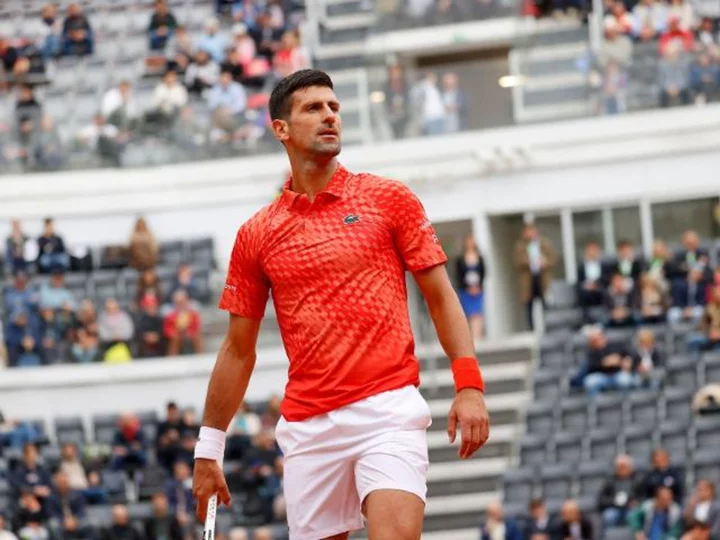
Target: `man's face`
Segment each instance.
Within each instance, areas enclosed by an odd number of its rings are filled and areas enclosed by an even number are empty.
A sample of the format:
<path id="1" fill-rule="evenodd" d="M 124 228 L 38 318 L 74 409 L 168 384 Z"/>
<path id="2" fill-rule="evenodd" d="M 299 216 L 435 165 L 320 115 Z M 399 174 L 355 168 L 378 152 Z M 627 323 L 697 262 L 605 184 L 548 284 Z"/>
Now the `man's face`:
<path id="1" fill-rule="evenodd" d="M 715 498 L 713 492 L 711 485 L 708 481 L 700 481 L 697 486 L 697 492 L 698 498 L 702 501 L 711 501 Z"/>
<path id="2" fill-rule="evenodd" d="M 585 259 L 592 261 L 596 261 L 600 259 L 601 252 L 599 246 L 596 244 L 590 244 L 586 246 L 585 253 Z"/>
<path id="3" fill-rule="evenodd" d="M 128 523 L 128 511 L 126 507 L 119 504 L 112 507 L 113 524 L 123 526 Z"/>
<path id="4" fill-rule="evenodd" d="M 171 87 L 175 85 L 177 81 L 177 77 L 175 73 L 176 72 L 167 72 L 164 78 L 164 81 L 166 85 Z"/>
<path id="5" fill-rule="evenodd" d="M 34 466 L 37 462 L 37 450 L 33 445 L 29 445 L 24 448 L 24 460 L 26 464 L 30 466 Z"/>
<path id="6" fill-rule="evenodd" d="M 170 422 L 175 422 L 179 421 L 180 417 L 180 413 L 178 408 L 176 407 L 168 407 L 167 410 L 167 420 Z"/>
<path id="7" fill-rule="evenodd" d="M 61 472 L 56 475 L 55 480 L 55 487 L 59 493 L 64 494 L 70 491 L 70 487 L 68 477 L 66 473 Z"/>
<path id="8" fill-rule="evenodd" d="M 669 456 L 666 451 L 659 451 L 654 454 L 653 459 L 653 465 L 658 469 L 662 470 L 666 470 L 670 466 Z"/>
<path id="9" fill-rule="evenodd" d="M 340 105 L 333 90 L 327 87 L 315 86 L 296 91 L 291 98 L 292 104 L 288 120 L 275 120 L 272 125 L 276 136 L 280 141 L 302 153 L 328 158 L 333 158 L 341 152 L 341 129 L 342 121 L 339 113 Z"/>
<path id="10" fill-rule="evenodd" d="M 118 88 L 121 95 L 123 99 L 127 99 L 130 93 L 130 85 L 127 83 L 121 83 Z"/>
<path id="11" fill-rule="evenodd" d="M 67 444 L 63 446 L 62 451 L 62 456 L 64 460 L 71 461 L 75 459 L 76 453 L 75 446 L 71 444 Z"/>
<path id="12" fill-rule="evenodd" d="M 152 504 L 153 510 L 155 515 L 159 517 L 163 517 L 167 515 L 168 511 L 168 502 L 167 498 L 164 494 L 160 493 L 154 496 L 152 500 Z"/>
<path id="13" fill-rule="evenodd" d="M 62 288 L 64 284 L 64 278 L 63 274 L 59 273 L 55 273 L 57 274 L 53 274 L 51 279 L 51 283 L 54 288 Z"/>
<path id="14" fill-rule="evenodd" d="M 443 85 L 446 90 L 455 90 L 458 85 L 457 74 L 450 72 L 443 75 Z"/>
<path id="15" fill-rule="evenodd" d="M 27 284 L 27 277 L 26 275 L 22 273 L 18 273 L 15 278 L 14 282 L 16 289 L 21 290 L 23 290 Z"/>
<path id="16" fill-rule="evenodd" d="M 155 11 L 160 15 L 165 15 L 168 11 L 167 5 L 163 2 L 158 2 L 157 1 Z"/>
<path id="17" fill-rule="evenodd" d="M 232 82 L 232 78 L 231 74 L 227 72 L 222 72 L 224 73 L 221 73 L 219 81 L 221 85 L 225 88 L 227 88 L 230 84 Z"/>
<path id="18" fill-rule="evenodd" d="M 180 481 L 184 481 L 189 478 L 190 473 L 189 466 L 184 462 L 177 462 L 174 466 L 174 476 L 176 480 Z"/>
<path id="19" fill-rule="evenodd" d="M 657 492 L 656 497 L 656 503 L 657 507 L 661 509 L 665 509 L 669 508 L 673 501 L 673 495 L 672 491 L 668 488 L 664 487 L 660 487 Z"/>
<path id="20" fill-rule="evenodd" d="M 67 9 L 68 13 L 68 15 L 72 16 L 76 16 L 80 14 L 81 12 L 80 6 L 77 4 L 70 4 Z"/>
<path id="21" fill-rule="evenodd" d="M 632 246 L 628 245 L 624 245 L 619 248 L 618 253 L 619 258 L 623 260 L 634 260 L 634 250 Z"/>
<path id="22" fill-rule="evenodd" d="M 43 230 L 46 236 L 50 236 L 54 234 L 54 222 L 52 221 L 47 221 L 49 222 L 45 222 Z"/>
<path id="23" fill-rule="evenodd" d="M 599 350 L 605 347 L 607 343 L 607 339 L 603 332 L 598 331 L 590 335 L 589 342 L 593 349 Z"/>
<path id="24" fill-rule="evenodd" d="M 616 464 L 616 475 L 620 478 L 627 478 L 631 476 L 632 472 L 632 468 L 629 462 L 625 460 L 619 460 Z"/>
<path id="25" fill-rule="evenodd" d="M 699 245 L 699 239 L 696 233 L 692 232 L 688 232 L 684 234 L 683 241 L 684 246 L 687 250 L 692 251 L 696 251 Z"/>
<path id="26" fill-rule="evenodd" d="M 620 291 L 624 289 L 625 285 L 625 281 L 623 277 L 620 275 L 616 275 L 612 278 L 611 285 L 612 289 L 616 291 Z"/>

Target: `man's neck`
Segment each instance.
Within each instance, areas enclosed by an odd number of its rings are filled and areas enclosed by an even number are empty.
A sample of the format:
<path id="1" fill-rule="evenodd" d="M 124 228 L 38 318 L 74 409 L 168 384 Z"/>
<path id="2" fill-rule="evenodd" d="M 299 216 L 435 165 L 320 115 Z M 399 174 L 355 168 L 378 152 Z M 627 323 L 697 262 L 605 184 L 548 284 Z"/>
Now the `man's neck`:
<path id="1" fill-rule="evenodd" d="M 335 157 L 327 161 L 318 161 L 300 160 L 291 158 L 292 182 L 290 187 L 292 191 L 306 194 L 311 202 L 313 201 L 316 195 L 324 190 L 334 175 L 337 170 L 339 165 Z"/>

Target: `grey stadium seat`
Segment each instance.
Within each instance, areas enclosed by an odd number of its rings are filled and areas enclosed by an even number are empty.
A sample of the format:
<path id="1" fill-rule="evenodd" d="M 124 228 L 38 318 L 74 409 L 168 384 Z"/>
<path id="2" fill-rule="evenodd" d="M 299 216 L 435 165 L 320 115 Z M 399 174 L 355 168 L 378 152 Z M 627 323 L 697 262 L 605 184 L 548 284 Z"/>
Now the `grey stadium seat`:
<path id="1" fill-rule="evenodd" d="M 702 416 L 694 418 L 695 438 L 697 448 L 720 448 L 720 415 L 710 415 L 708 416 Z"/>
<path id="2" fill-rule="evenodd" d="M 627 540 L 632 538 L 632 533 L 630 529 L 626 527 L 614 527 L 610 528 L 606 528 L 604 531 L 604 540 Z"/>
<path id="3" fill-rule="evenodd" d="M 605 481 L 613 471 L 608 461 L 588 461 L 580 463 L 578 470 L 578 483 L 579 493 L 584 496 L 588 495 L 597 496 Z"/>
<path id="4" fill-rule="evenodd" d="M 658 392 L 652 391 L 636 391 L 630 393 L 627 398 L 628 415 L 628 419 L 631 424 L 640 424 L 650 426 L 655 426 L 658 420 L 659 414 L 658 415 L 660 399 Z"/>
<path id="5" fill-rule="evenodd" d="M 667 377 L 666 375 L 667 384 L 676 387 L 688 389 L 692 391 L 696 389 L 698 385 L 697 362 L 692 358 L 688 356 L 675 356 L 668 359 L 666 369 Z"/>
<path id="6" fill-rule="evenodd" d="M 73 443 L 79 446 L 85 443 L 85 432 L 83 423 L 81 417 L 71 417 L 67 418 L 56 418 L 54 422 L 55 426 L 55 432 L 58 443 L 63 444 L 67 442 Z"/>
<path id="7" fill-rule="evenodd" d="M 623 430 L 624 452 L 640 460 L 647 460 L 655 447 L 653 439 L 654 429 L 652 425 L 634 425 L 632 426 L 625 426 Z"/>
<path id="8" fill-rule="evenodd" d="M 93 527 L 100 528 L 111 525 L 112 521 L 112 507 L 109 505 L 91 505 L 86 508 L 87 520 Z"/>
<path id="9" fill-rule="evenodd" d="M 577 298 L 575 286 L 564 281 L 558 280 L 554 280 L 551 284 L 548 296 L 548 303 L 551 308 L 569 308 L 577 306 Z"/>
<path id="10" fill-rule="evenodd" d="M 552 432 L 554 424 L 555 403 L 553 401 L 535 402 L 526 414 L 526 424 L 529 433 L 544 436 L 549 436 Z"/>
<path id="11" fill-rule="evenodd" d="M 596 397 L 593 404 L 595 427 L 613 430 L 617 430 L 622 426 L 624 419 L 624 405 L 626 398 L 625 393 L 621 393 L 611 392 L 613 393 L 602 394 Z"/>
<path id="12" fill-rule="evenodd" d="M 543 437 L 530 435 L 525 435 L 520 442 L 520 461 L 523 466 L 528 466 L 539 465 L 545 463 L 546 457 L 547 436 Z"/>
<path id="13" fill-rule="evenodd" d="M 661 424 L 659 430 L 658 437 L 659 446 L 666 449 L 670 455 L 671 463 L 682 463 L 686 461 L 688 454 L 688 425 L 682 422 L 668 421 Z"/>
<path id="14" fill-rule="evenodd" d="M 536 470 L 532 467 L 527 467 L 516 469 L 510 469 L 505 472 L 503 478 L 503 487 L 504 501 L 526 505 L 534 495 L 534 485 L 536 478 Z"/>
<path id="15" fill-rule="evenodd" d="M 97 272 L 92 275 L 90 282 L 93 295 L 99 303 L 103 303 L 107 298 L 118 298 L 118 283 L 117 276 L 114 272 L 110 273 L 104 272 Z"/>
<path id="16" fill-rule="evenodd" d="M 563 387 L 563 383 L 562 378 L 566 376 L 566 372 L 550 369 L 542 369 L 535 371 L 533 377 L 533 394 L 535 399 L 540 400 L 549 400 L 555 403 L 559 397 Z"/>
<path id="17" fill-rule="evenodd" d="M 561 499 L 567 499 L 571 493 L 573 474 L 573 465 L 569 463 L 558 463 L 553 465 L 546 465 L 541 467 L 540 474 L 543 498 L 548 499 L 560 498 Z"/>
<path id="18" fill-rule="evenodd" d="M 109 415 L 97 415 L 93 417 L 93 424 L 94 438 L 96 442 L 107 444 L 111 444 L 113 440 L 117 427 L 117 422 L 120 415 L 114 414 Z"/>
<path id="19" fill-rule="evenodd" d="M 560 429 L 564 430 L 580 432 L 584 431 L 588 424 L 588 397 L 584 396 L 563 399 L 560 405 Z"/>
<path id="20" fill-rule="evenodd" d="M 720 354 L 714 352 L 708 353 L 710 352 L 702 354 L 701 361 L 703 369 L 703 384 L 716 384 L 720 383 Z"/>
<path id="21" fill-rule="evenodd" d="M 589 450 L 588 452 L 590 460 L 602 460 L 611 461 L 617 454 L 617 432 L 613 430 L 599 429 L 590 432 L 588 438 Z"/>
<path id="22" fill-rule="evenodd" d="M 559 432 L 553 437 L 554 457 L 556 463 L 579 463 L 583 458 L 583 434 L 576 431 Z"/>
<path id="23" fill-rule="evenodd" d="M 694 476 L 696 480 L 701 479 L 706 479 L 717 484 L 720 480 L 720 452 L 715 448 L 705 448 L 697 451 L 693 457 L 693 464 Z"/>
<path id="24" fill-rule="evenodd" d="M 693 389 L 683 388 L 675 388 L 671 387 L 664 390 L 665 412 L 665 419 L 685 423 L 686 425 L 690 423 L 692 416 L 691 404 L 693 393 Z"/>

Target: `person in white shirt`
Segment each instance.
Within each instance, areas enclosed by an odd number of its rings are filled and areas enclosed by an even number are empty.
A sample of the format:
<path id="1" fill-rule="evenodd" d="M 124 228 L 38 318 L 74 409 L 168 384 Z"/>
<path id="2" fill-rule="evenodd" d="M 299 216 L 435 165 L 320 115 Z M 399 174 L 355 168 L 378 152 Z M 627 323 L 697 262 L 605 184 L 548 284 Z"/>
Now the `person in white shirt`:
<path id="1" fill-rule="evenodd" d="M 182 107 L 188 103 L 188 93 L 184 86 L 178 83 L 175 71 L 167 71 L 162 80 L 155 89 L 153 95 L 152 104 L 157 113 L 166 120 L 170 120 L 174 118 Z"/>
<path id="2" fill-rule="evenodd" d="M 716 493 L 715 486 L 710 480 L 704 479 L 700 479 L 697 483 L 693 494 L 685 507 L 684 516 L 685 523 L 691 526 L 695 523 L 703 523 L 709 526 L 711 534 L 710 538 L 715 538 L 720 537 L 720 504 L 716 500 Z"/>
<path id="3" fill-rule="evenodd" d="M 445 129 L 445 104 L 441 93 L 437 85 L 437 75 L 432 72 L 428 72 L 423 80 L 418 84 L 414 90 L 414 100 L 419 111 L 421 122 L 422 134 L 431 136 L 443 134 Z"/>
<path id="4" fill-rule="evenodd" d="M 136 102 L 133 95 L 131 86 L 128 81 L 121 81 L 117 87 L 109 89 L 103 97 L 101 108 L 101 112 L 106 119 L 111 123 L 123 127 L 128 127 L 141 116 L 141 111 Z"/>
<path id="5" fill-rule="evenodd" d="M 4 515 L 0 512 L 0 540 L 18 540 L 14 533 L 6 529 L 6 520 Z"/>
<path id="6" fill-rule="evenodd" d="M 220 71 L 220 67 L 218 63 L 213 60 L 209 53 L 201 49 L 197 53 L 194 61 L 188 66 L 185 76 L 185 83 L 189 91 L 199 94 L 215 85 L 219 79 Z"/>

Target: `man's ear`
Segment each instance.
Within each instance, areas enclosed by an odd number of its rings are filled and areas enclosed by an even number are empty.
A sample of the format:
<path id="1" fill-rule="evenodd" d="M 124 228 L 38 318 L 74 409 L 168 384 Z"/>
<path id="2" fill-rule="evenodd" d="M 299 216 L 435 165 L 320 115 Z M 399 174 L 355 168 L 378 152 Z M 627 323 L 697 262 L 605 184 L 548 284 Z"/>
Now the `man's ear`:
<path id="1" fill-rule="evenodd" d="M 274 134 L 277 140 L 284 143 L 289 137 L 289 127 L 287 121 L 280 119 L 276 119 L 272 121 L 271 126 Z"/>

